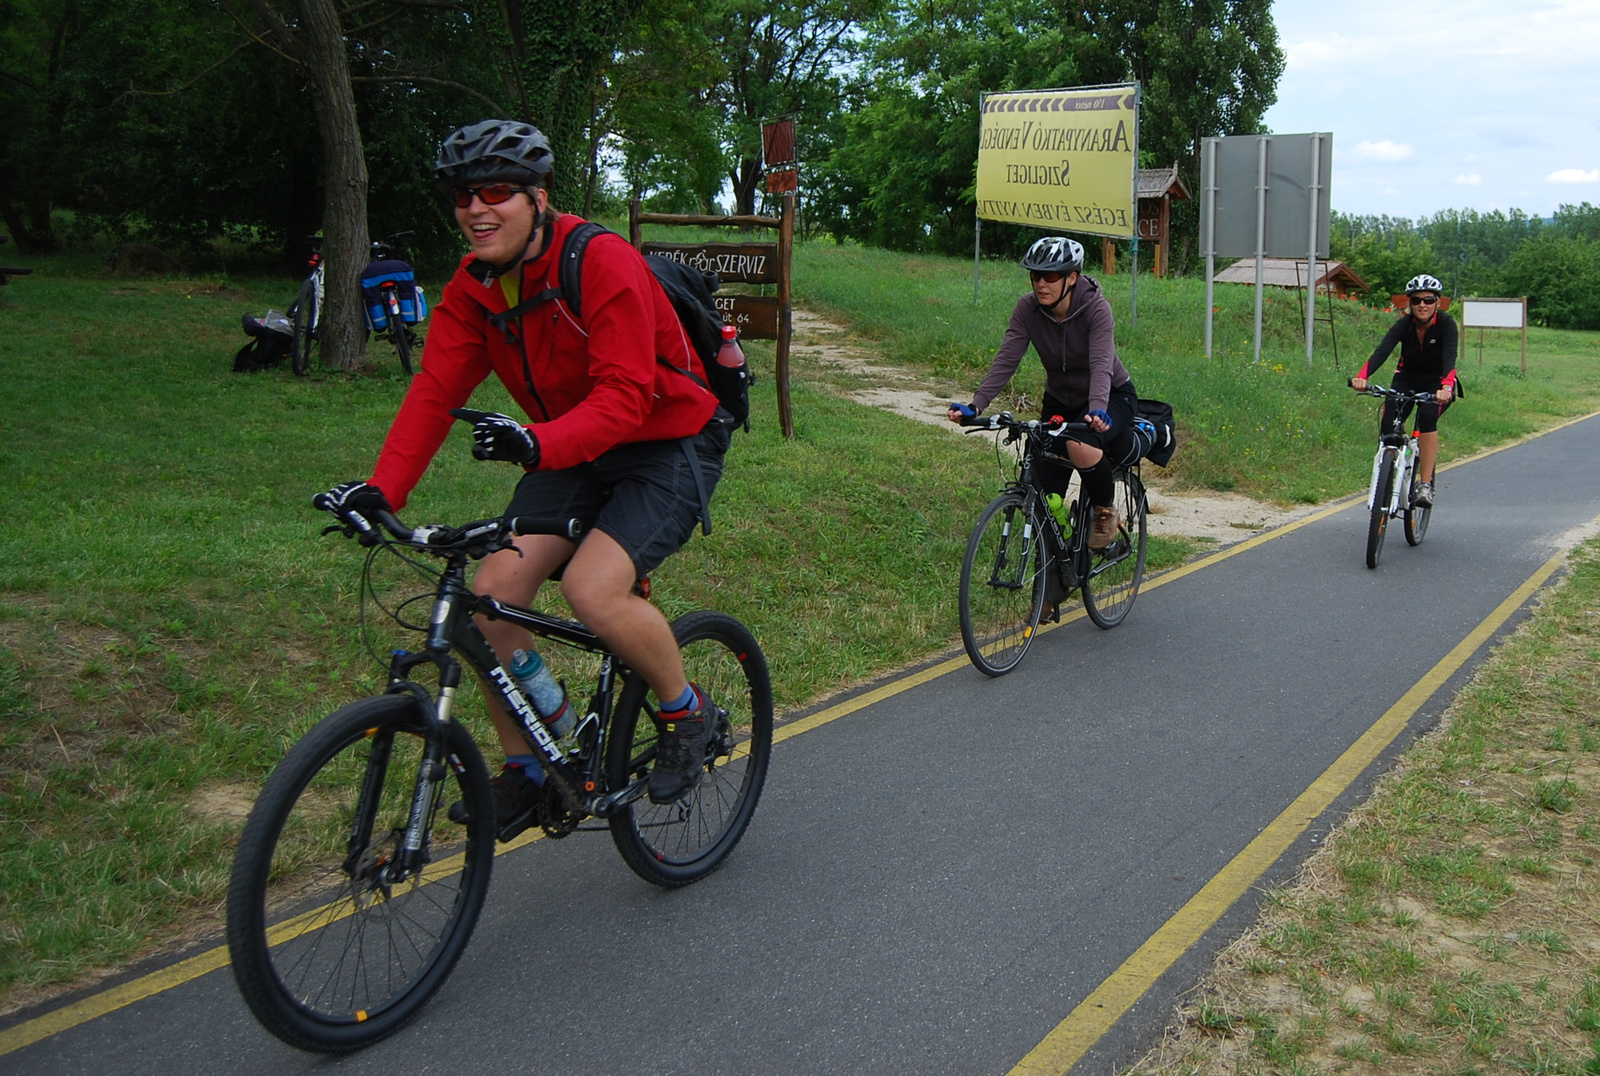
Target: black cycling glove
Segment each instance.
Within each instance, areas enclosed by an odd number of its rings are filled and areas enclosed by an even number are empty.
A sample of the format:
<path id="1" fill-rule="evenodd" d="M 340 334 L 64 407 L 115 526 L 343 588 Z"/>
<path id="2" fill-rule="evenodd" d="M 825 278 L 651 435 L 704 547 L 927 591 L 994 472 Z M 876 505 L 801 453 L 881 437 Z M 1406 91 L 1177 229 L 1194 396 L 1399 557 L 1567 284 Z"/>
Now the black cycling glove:
<path id="1" fill-rule="evenodd" d="M 392 512 L 391 505 L 384 493 L 378 488 L 363 481 L 351 481 L 337 485 L 324 494 L 319 494 L 312 499 L 315 507 L 341 514 L 348 512 L 364 514 L 375 511 Z"/>
<path id="2" fill-rule="evenodd" d="M 476 459 L 510 462 L 529 467 L 537 466 L 540 456 L 539 444 L 532 431 L 509 416 L 465 408 L 454 408 L 449 413 L 455 418 L 472 423 L 473 455 Z"/>

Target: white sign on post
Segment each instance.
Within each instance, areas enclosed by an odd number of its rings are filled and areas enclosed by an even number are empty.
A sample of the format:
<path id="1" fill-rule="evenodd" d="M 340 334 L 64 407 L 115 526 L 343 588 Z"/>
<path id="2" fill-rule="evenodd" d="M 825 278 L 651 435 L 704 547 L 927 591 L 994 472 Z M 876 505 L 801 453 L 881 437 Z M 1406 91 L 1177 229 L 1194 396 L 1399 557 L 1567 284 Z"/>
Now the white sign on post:
<path id="1" fill-rule="evenodd" d="M 1507 328 L 1520 329 L 1524 327 L 1524 305 L 1522 299 L 1485 299 L 1470 298 L 1463 300 L 1462 323 L 1464 327 L 1497 328 Z"/>
<path id="2" fill-rule="evenodd" d="M 1527 300 L 1523 297 L 1515 299 L 1505 298 L 1467 298 L 1463 299 L 1462 324 L 1463 328 L 1480 327 L 1479 346 L 1479 365 L 1482 365 L 1484 330 L 1488 328 L 1503 328 L 1520 329 L 1522 337 L 1521 362 L 1521 372 L 1526 375 L 1527 326 L 1526 319 Z"/>

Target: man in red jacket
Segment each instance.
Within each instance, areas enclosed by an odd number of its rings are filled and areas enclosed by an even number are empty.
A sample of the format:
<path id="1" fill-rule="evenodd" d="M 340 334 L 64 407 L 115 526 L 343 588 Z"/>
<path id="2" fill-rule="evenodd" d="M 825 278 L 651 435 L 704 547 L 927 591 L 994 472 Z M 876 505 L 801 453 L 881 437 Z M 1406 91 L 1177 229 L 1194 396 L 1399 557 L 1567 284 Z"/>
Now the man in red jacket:
<path id="1" fill-rule="evenodd" d="M 583 220 L 550 207 L 551 148 L 539 130 L 515 121 L 490 120 L 460 129 L 443 141 L 436 160 L 435 181 L 450 195 L 458 223 L 470 247 L 433 313 L 421 365 L 389 432 L 370 481 L 344 484 L 329 492 L 336 505 L 354 510 L 401 508 L 446 437 L 454 415 L 473 424 L 474 456 L 517 463 L 525 470 L 505 514 L 580 518 L 586 527 L 580 542 L 549 535 L 518 536 L 515 548 L 485 557 L 472 584 L 477 591 L 524 607 L 563 562 L 562 591 L 575 614 L 651 685 L 660 702 L 660 744 L 648 787 L 652 802 L 671 803 L 692 788 L 702 768 L 715 709 L 707 693 L 687 682 L 675 639 L 662 612 L 633 592 L 636 583 L 688 540 L 720 475 L 733 424 L 705 384 L 705 371 L 670 302 L 637 250 L 610 232 L 592 238 L 582 260 L 580 318 L 556 292 L 562 240 Z M 538 801 L 542 772 L 518 726 L 491 698 L 489 709 L 508 761 L 493 783 L 498 825 L 523 815 Z M 494 374 L 532 422 L 464 408 L 475 387 Z M 479 625 L 504 665 L 516 648 L 531 649 L 531 635 L 513 624 L 480 618 Z"/>

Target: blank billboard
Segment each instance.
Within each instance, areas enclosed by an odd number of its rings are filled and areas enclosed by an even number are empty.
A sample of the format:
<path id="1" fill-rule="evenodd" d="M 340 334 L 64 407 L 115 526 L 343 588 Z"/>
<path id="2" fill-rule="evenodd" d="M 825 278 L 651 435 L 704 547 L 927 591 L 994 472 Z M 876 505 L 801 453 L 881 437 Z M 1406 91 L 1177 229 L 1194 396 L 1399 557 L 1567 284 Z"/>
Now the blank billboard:
<path id="1" fill-rule="evenodd" d="M 1261 147 L 1266 148 L 1265 248 L 1259 252 L 1268 257 L 1305 258 L 1310 242 L 1312 201 L 1309 194 L 1315 183 L 1317 199 L 1316 257 L 1329 257 L 1332 134 L 1327 132 L 1295 135 L 1246 135 L 1204 139 L 1202 150 L 1202 193 L 1215 194 L 1214 224 L 1202 208 L 1201 252 L 1221 257 L 1254 257 L 1258 252 L 1258 187 L 1261 174 Z"/>

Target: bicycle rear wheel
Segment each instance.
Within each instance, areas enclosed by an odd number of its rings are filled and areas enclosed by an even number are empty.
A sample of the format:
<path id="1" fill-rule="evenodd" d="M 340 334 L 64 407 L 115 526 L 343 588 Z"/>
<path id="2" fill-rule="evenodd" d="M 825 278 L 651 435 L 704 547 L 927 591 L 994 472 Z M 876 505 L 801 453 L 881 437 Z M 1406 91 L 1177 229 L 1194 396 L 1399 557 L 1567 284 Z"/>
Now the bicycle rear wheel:
<path id="1" fill-rule="evenodd" d="M 1389 515 L 1389 508 L 1392 498 L 1395 477 L 1394 473 L 1397 453 L 1395 449 L 1388 448 L 1383 451 L 1378 469 L 1377 492 L 1370 513 L 1366 552 L 1366 564 L 1369 569 L 1375 569 L 1380 562 Z"/>
<path id="2" fill-rule="evenodd" d="M 1415 503 L 1416 486 L 1420 484 L 1417 475 L 1417 471 L 1413 470 L 1412 475 L 1411 488 L 1407 493 L 1405 500 L 1407 506 L 1403 514 L 1405 538 L 1408 544 L 1414 547 L 1420 545 L 1426 533 L 1432 510 L 1431 506 L 1420 506 Z"/>
<path id="3" fill-rule="evenodd" d="M 973 664 L 988 676 L 1001 676 L 1019 664 L 1037 631 L 1041 616 L 1050 559 L 1044 547 L 1044 523 L 1037 515 L 1037 502 L 1018 491 L 1008 491 L 995 498 L 982 512 L 969 537 L 960 575 L 959 616 L 964 646 Z"/>
<path id="4" fill-rule="evenodd" d="M 227 903 L 227 933 L 234 974 L 244 999 L 262 1024 L 285 1043 L 314 1052 L 349 1052 L 396 1031 L 443 984 L 470 938 L 488 887 L 494 848 L 494 809 L 484 762 L 470 735 L 458 724 L 445 725 L 447 767 L 437 782 L 422 871 L 405 880 L 388 876 L 407 823 L 427 734 L 418 699 L 393 694 L 361 701 L 337 710 L 299 741 L 273 770 L 249 817 L 236 852 Z M 470 820 L 464 827 L 448 821 L 444 808 L 457 797 L 468 805 Z"/>
<path id="5" fill-rule="evenodd" d="M 1124 470 L 1116 475 L 1114 501 L 1120 520 L 1117 536 L 1104 549 L 1092 553 L 1089 570 L 1083 583 L 1082 590 L 1086 610 L 1091 620 L 1102 629 L 1112 629 L 1125 618 L 1135 600 L 1141 583 L 1147 555 L 1147 499 L 1139 474 Z"/>
<path id="6" fill-rule="evenodd" d="M 410 376 L 413 372 L 411 357 L 411 339 L 407 326 L 399 313 L 400 307 L 397 290 L 393 289 L 384 289 L 382 296 L 388 318 L 389 336 L 397 351 L 404 372 Z"/>
<path id="7" fill-rule="evenodd" d="M 772 745 L 773 705 L 771 683 L 765 658 L 754 636 L 737 620 L 720 612 L 700 611 L 687 614 L 672 623 L 688 679 L 709 695 L 720 711 L 701 776 L 692 789 L 672 804 L 655 804 L 643 795 L 608 820 L 614 843 L 628 866 L 643 879 L 670 889 L 691 883 L 716 870 L 738 843 L 750 823 L 764 783 Z M 607 748 L 607 779 L 611 789 L 620 789 L 646 779 L 654 759 L 657 739 L 657 708 L 642 677 L 632 675 L 619 698 Z"/>
<path id="8" fill-rule="evenodd" d="M 298 376 L 307 376 L 316 320 L 317 303 L 314 282 L 309 279 L 302 284 L 291 312 L 292 320 L 291 359 L 294 373 Z"/>

